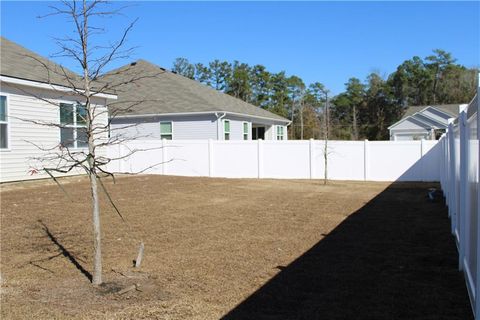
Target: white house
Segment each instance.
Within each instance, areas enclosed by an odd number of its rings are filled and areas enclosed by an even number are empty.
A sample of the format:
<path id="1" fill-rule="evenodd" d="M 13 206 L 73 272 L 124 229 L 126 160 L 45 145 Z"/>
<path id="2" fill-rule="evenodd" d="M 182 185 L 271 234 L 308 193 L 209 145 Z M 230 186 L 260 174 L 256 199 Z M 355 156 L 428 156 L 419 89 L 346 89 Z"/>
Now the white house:
<path id="1" fill-rule="evenodd" d="M 108 106 L 111 113 L 111 135 L 115 137 L 120 136 L 126 138 L 183 140 L 200 139 L 227 140 L 286 140 L 289 120 L 236 98 L 213 89 L 196 81 L 187 78 L 159 67 L 144 60 L 140 60 L 108 73 L 101 81 L 107 81 L 117 88 L 118 100 Z"/>
<path id="2" fill-rule="evenodd" d="M 448 126 L 449 119 L 457 117 L 459 113 L 465 105 L 453 104 L 448 105 L 428 106 L 413 106 L 408 108 L 403 118 L 388 128 L 390 132 L 390 140 L 419 140 L 423 139 L 428 140 L 436 140 L 443 134 Z"/>
<path id="3" fill-rule="evenodd" d="M 79 95 L 74 93 L 67 79 L 79 79 L 76 74 L 0 36 L 1 59 L 0 68 L 0 182 L 42 178 L 48 177 L 43 172 L 35 173 L 41 164 L 35 159 L 56 150 L 65 144 L 74 150 L 80 150 L 86 147 L 85 143 L 82 139 L 82 127 L 85 126 L 78 115 L 83 111 Z M 96 105 L 99 111 L 104 110 L 108 100 L 115 99 L 116 95 L 98 94 L 92 103 Z M 104 112 L 105 116 L 99 117 L 98 121 L 107 125 L 108 121 L 107 112 Z M 45 125 L 50 124 L 65 124 L 64 127 Z M 48 66 L 49 73 L 44 66 Z"/>

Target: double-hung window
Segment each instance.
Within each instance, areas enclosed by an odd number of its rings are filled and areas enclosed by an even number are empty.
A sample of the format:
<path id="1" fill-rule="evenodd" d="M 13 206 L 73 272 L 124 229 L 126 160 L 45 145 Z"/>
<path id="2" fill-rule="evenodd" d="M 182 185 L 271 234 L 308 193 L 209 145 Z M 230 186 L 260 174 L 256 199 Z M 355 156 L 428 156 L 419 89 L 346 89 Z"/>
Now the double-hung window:
<path id="1" fill-rule="evenodd" d="M 8 144 L 8 114 L 7 97 L 5 96 L 0 96 L 0 149 L 6 149 L 9 147 Z"/>
<path id="2" fill-rule="evenodd" d="M 69 148 L 84 148 L 88 146 L 88 142 L 86 129 L 86 125 L 87 111 L 85 106 L 78 104 L 60 103 L 60 122 L 61 126 L 60 137 L 60 142 L 62 146 Z"/>
<path id="3" fill-rule="evenodd" d="M 249 138 L 249 126 L 248 122 L 243 122 L 243 140 L 248 140 Z"/>
<path id="4" fill-rule="evenodd" d="M 228 120 L 224 120 L 224 140 L 230 140 L 230 121 Z"/>
<path id="5" fill-rule="evenodd" d="M 160 133 L 161 139 L 172 140 L 173 138 L 172 122 L 160 122 Z"/>
<path id="6" fill-rule="evenodd" d="M 276 132 L 277 136 L 277 140 L 284 140 L 284 127 L 282 126 L 277 126 L 277 130 Z"/>

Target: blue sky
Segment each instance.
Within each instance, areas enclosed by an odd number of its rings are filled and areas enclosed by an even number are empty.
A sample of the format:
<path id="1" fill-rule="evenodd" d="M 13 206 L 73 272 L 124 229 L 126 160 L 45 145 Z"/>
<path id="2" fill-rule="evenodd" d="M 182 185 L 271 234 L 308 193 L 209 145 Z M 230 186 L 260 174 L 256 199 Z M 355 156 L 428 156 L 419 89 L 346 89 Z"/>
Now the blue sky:
<path id="1" fill-rule="evenodd" d="M 471 67 L 480 65 L 480 2 L 265 2 L 151 2 L 136 2 L 124 12 L 125 16 L 104 20 L 111 39 L 116 39 L 120 30 L 136 17 L 140 18 L 129 38 L 129 45 L 138 47 L 130 60 L 142 58 L 168 68 L 176 57 L 186 57 L 192 62 L 206 62 L 216 59 L 232 61 L 237 60 L 251 64 L 264 64 L 272 73 L 285 70 L 287 74 L 300 76 L 307 84 L 316 81 L 322 82 L 336 94 L 344 90 L 344 83 L 351 77 L 357 77 L 363 80 L 370 72 L 377 71 L 386 75 L 394 71 L 399 64 L 415 55 L 422 57 L 429 55 L 432 49 L 440 48 L 450 52 L 458 59 L 458 63 Z M 9 2 L 1 1 L 1 34 L 6 37 L 44 56 L 54 53 L 56 48 L 51 37 L 67 35 L 73 28 L 64 18 L 54 17 L 40 19 L 36 17 L 50 12 L 47 2 Z M 75 69 L 72 65 L 65 61 L 60 61 L 68 67 Z M 113 6 L 121 6 L 127 3 L 114 2 Z"/>

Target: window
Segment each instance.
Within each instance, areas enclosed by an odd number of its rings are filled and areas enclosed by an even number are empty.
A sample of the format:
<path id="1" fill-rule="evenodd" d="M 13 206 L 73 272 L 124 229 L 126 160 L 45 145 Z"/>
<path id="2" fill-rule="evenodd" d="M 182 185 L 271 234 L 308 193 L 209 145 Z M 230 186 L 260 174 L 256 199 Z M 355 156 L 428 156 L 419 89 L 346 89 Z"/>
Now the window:
<path id="1" fill-rule="evenodd" d="M 86 125 L 87 111 L 85 106 L 78 104 L 77 105 L 73 104 L 61 103 L 60 106 L 60 124 L 62 125 L 60 133 L 60 142 L 62 146 L 70 148 L 84 148 L 88 146 L 88 141 Z"/>
<path id="2" fill-rule="evenodd" d="M 160 125 L 160 135 L 161 139 L 172 140 L 173 138 L 172 126 L 172 122 L 161 122 Z"/>
<path id="3" fill-rule="evenodd" d="M 224 120 L 224 140 L 230 140 L 230 121 L 228 120 Z"/>
<path id="4" fill-rule="evenodd" d="M 8 147 L 8 119 L 7 121 L 8 114 L 7 97 L 5 96 L 0 96 L 0 149 L 7 149 Z"/>
<path id="5" fill-rule="evenodd" d="M 243 122 L 243 140 L 248 140 L 249 138 L 249 126 L 247 122 Z"/>
<path id="6" fill-rule="evenodd" d="M 277 140 L 284 140 L 284 127 L 282 126 L 277 126 Z"/>

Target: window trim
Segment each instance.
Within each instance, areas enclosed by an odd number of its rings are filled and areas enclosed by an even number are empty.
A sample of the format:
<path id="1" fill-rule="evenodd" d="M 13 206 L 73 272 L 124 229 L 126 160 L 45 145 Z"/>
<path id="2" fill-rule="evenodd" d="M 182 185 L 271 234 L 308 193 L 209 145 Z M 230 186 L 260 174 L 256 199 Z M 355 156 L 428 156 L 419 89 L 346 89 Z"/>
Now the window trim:
<path id="1" fill-rule="evenodd" d="M 232 139 L 230 139 L 231 131 L 231 123 L 229 119 L 223 119 L 223 139 L 224 141 L 228 141 Z M 225 125 L 228 121 L 229 127 L 228 133 L 225 129 Z M 227 133 L 228 135 L 228 139 L 225 139 L 226 135 Z"/>
<path id="2" fill-rule="evenodd" d="M 284 126 L 280 125 L 276 125 L 276 131 L 275 129 L 276 133 L 275 131 L 276 136 L 276 140 L 281 141 L 286 140 L 284 139 L 285 137 L 285 133 Z M 281 134 L 280 136 L 279 131 L 280 127 L 282 130 L 281 129 Z M 281 139 L 278 138 L 281 137 Z"/>
<path id="3" fill-rule="evenodd" d="M 243 122 L 242 123 L 242 136 L 244 141 L 246 141 L 250 140 L 250 127 L 249 122 L 245 121 Z M 247 131 L 245 134 L 245 123 L 247 126 Z"/>
<path id="4" fill-rule="evenodd" d="M 173 121 L 160 121 L 159 124 L 160 140 L 163 140 L 162 135 L 169 135 L 171 136 L 171 140 L 175 139 L 174 138 L 173 131 L 174 133 L 174 126 Z M 163 123 L 170 123 L 171 129 L 171 130 L 170 134 L 162 134 L 161 129 L 161 124 Z M 167 138 L 166 140 L 168 140 Z"/>
<path id="5" fill-rule="evenodd" d="M 77 105 L 83 105 L 74 101 L 62 100 L 58 100 L 58 112 L 59 126 L 60 124 L 58 136 L 59 140 L 59 145 L 65 148 L 76 150 L 81 150 L 88 149 L 88 141 L 86 146 L 78 147 L 77 132 L 78 128 L 87 128 L 86 124 L 84 125 L 77 125 L 77 118 L 76 111 Z M 73 114 L 73 124 L 67 125 L 63 125 L 61 122 L 61 105 L 63 104 L 70 105 L 74 107 Z M 61 132 L 63 128 L 73 128 L 73 146 L 69 147 L 63 146 L 61 138 Z"/>
<path id="6" fill-rule="evenodd" d="M 7 152 L 11 151 L 11 124 L 9 120 L 10 106 L 9 107 L 10 94 L 2 92 L 0 92 L 0 96 L 5 96 L 6 106 L 6 120 L 4 121 L 0 121 L 0 123 L 3 123 L 7 125 L 7 147 L 5 148 L 0 148 L 0 152 Z"/>

